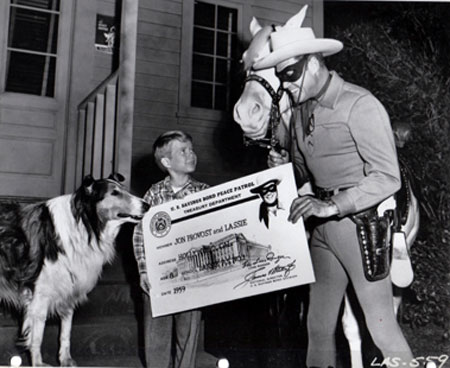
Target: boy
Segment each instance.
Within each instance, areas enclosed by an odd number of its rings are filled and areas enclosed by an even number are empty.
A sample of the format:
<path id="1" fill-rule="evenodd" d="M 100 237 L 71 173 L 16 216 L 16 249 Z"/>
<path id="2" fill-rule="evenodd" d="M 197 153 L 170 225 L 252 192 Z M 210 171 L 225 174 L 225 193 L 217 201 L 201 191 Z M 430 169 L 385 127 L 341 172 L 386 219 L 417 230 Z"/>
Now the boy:
<path id="1" fill-rule="evenodd" d="M 146 365 L 150 368 L 195 368 L 197 341 L 200 328 L 201 316 L 201 311 L 191 311 L 179 313 L 172 315 L 153 318 L 151 312 L 150 295 L 150 286 L 147 274 L 143 240 L 142 223 L 138 223 L 135 229 L 133 239 L 134 252 L 140 276 L 140 285 L 143 290 L 144 308 L 144 332 Z M 197 157 L 193 149 L 192 138 L 189 134 L 179 131 L 167 131 L 157 138 L 153 146 L 153 150 L 156 163 L 161 170 L 169 174 L 166 178 L 152 185 L 146 193 L 143 199 L 152 206 L 158 205 L 172 200 L 182 198 L 187 195 L 207 188 L 209 186 L 192 179 L 191 174 L 196 170 Z"/>

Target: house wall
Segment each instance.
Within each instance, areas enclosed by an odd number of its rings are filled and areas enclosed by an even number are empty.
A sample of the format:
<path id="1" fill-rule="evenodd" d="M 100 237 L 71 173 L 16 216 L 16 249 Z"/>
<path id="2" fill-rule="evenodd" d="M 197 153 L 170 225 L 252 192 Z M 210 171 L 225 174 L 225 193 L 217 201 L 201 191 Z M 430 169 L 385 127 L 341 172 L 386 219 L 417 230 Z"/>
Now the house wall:
<path id="1" fill-rule="evenodd" d="M 95 49 L 95 32 L 96 28 L 97 14 L 105 15 L 116 18 L 119 25 L 120 23 L 120 10 L 121 0 L 91 0 L 89 1 L 77 1 L 75 6 L 73 36 L 72 37 L 72 57 L 69 107 L 68 111 L 67 122 L 66 167 L 65 166 L 64 189 L 65 192 L 72 192 L 75 188 L 75 168 L 77 144 L 78 111 L 76 107 L 103 81 L 117 68 L 118 58 L 118 48 L 113 55 Z M 116 36 L 116 40 L 120 37 Z"/>
<path id="2" fill-rule="evenodd" d="M 183 4 L 183 0 L 140 0 L 139 7 L 135 92 L 135 105 L 133 139 L 132 189 L 140 194 L 152 183 L 161 178 L 162 174 L 156 169 L 151 155 L 152 145 L 157 136 L 166 130 L 182 129 L 190 133 L 194 139 L 194 145 L 198 155 L 197 178 L 213 185 L 241 176 L 260 168 L 260 160 L 251 156 L 251 151 L 242 147 L 242 135 L 237 125 L 233 120 L 231 114 L 215 119 L 205 113 L 205 117 L 188 116 L 181 111 L 180 100 L 180 69 L 187 60 L 182 60 L 182 43 L 187 41 L 183 37 L 183 18 L 187 3 Z M 242 43 L 247 45 L 251 37 L 248 28 L 252 16 L 256 16 L 262 24 L 281 24 L 300 10 L 303 4 L 309 3 L 308 15 L 305 24 L 313 27 L 319 37 L 322 33 L 322 1 L 310 0 L 301 1 L 287 0 L 237 0 L 233 1 L 222 1 L 223 5 L 240 4 L 242 11 L 241 18 L 242 30 L 239 36 Z"/>

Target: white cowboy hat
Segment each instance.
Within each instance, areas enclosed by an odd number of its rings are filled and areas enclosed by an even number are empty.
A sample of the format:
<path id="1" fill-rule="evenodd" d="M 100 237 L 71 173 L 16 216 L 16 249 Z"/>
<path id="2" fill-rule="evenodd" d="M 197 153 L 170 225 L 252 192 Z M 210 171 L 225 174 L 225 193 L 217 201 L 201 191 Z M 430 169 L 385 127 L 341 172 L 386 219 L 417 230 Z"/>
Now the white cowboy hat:
<path id="1" fill-rule="evenodd" d="M 342 42 L 334 39 L 324 38 L 316 38 L 312 29 L 307 27 L 300 27 L 303 21 L 306 13 L 306 5 L 300 12 L 286 22 L 284 26 L 271 33 L 270 40 L 272 52 L 256 61 L 253 66 L 254 69 L 264 69 L 276 66 L 279 63 L 293 57 L 315 53 L 320 53 L 324 56 L 328 56 L 336 53 L 342 50 L 343 46 Z"/>
<path id="2" fill-rule="evenodd" d="M 281 181 L 281 179 L 276 177 L 274 178 L 267 178 L 267 176 L 263 176 L 259 175 L 256 179 L 256 186 L 249 191 L 252 193 L 260 193 L 262 189 L 271 185 L 272 184 L 278 185 Z"/>

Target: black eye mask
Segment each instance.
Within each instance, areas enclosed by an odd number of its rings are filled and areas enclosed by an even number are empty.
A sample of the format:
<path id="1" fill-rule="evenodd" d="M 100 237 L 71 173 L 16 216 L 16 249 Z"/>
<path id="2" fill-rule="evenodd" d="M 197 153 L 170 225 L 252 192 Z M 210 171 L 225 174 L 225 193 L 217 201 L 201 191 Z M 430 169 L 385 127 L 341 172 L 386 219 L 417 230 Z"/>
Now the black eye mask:
<path id="1" fill-rule="evenodd" d="M 275 184 L 271 184 L 270 186 L 265 187 L 261 189 L 261 194 L 264 195 L 270 192 L 276 192 L 277 188 Z"/>
<path id="2" fill-rule="evenodd" d="M 282 70 L 280 72 L 276 71 L 275 73 L 281 82 L 294 82 L 300 78 L 304 70 L 304 68 L 305 64 L 308 59 L 307 57 L 302 57 L 299 61 L 286 67 Z"/>

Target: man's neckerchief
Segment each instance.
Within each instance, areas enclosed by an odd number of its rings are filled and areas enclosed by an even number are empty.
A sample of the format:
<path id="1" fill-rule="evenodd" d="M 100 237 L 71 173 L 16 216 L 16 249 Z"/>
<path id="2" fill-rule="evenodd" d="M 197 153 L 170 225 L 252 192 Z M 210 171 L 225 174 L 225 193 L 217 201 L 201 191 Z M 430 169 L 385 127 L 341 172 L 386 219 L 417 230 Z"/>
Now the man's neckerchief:
<path id="1" fill-rule="evenodd" d="M 316 96 L 309 99 L 305 101 L 300 105 L 300 109 L 301 119 L 303 130 L 303 139 L 314 131 L 315 127 L 314 109 L 319 99 L 323 96 L 327 89 L 331 81 L 331 77 L 332 77 L 331 73 L 330 73 L 325 84 L 322 87 Z"/>
<path id="2" fill-rule="evenodd" d="M 278 200 L 273 204 L 269 205 L 265 202 L 262 202 L 260 206 L 259 213 L 259 220 L 263 222 L 268 229 L 269 227 L 269 208 L 272 207 L 278 207 Z"/>

